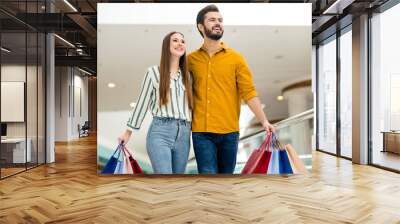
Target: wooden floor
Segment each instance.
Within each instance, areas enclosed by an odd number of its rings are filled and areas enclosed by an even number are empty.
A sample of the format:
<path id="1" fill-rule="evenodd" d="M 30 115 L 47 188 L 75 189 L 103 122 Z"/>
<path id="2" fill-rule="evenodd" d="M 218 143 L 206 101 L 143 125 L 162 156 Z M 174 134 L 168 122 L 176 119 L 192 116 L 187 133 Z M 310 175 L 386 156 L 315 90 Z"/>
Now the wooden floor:
<path id="1" fill-rule="evenodd" d="M 1 176 L 2 178 L 5 177 L 21 172 L 26 170 L 26 168 L 24 167 L 22 168 L 1 168 Z"/>
<path id="2" fill-rule="evenodd" d="M 400 223 L 400 175 L 368 166 L 352 165 L 350 161 L 340 159 L 321 153 L 314 153 L 313 171 L 310 175 L 285 177 L 275 176 L 228 176 L 208 177 L 200 176 L 178 177 L 152 176 L 148 177 L 100 176 L 96 174 L 96 140 L 91 137 L 80 141 L 57 145 L 55 164 L 40 167 L 0 181 L 0 223 L 172 223 L 375 223 Z"/>
<path id="3" fill-rule="evenodd" d="M 400 154 L 397 154 L 389 152 L 382 152 L 378 150 L 375 150 L 373 156 L 372 161 L 373 159 L 373 163 L 379 165 L 391 168 L 396 170 L 400 170 Z"/>

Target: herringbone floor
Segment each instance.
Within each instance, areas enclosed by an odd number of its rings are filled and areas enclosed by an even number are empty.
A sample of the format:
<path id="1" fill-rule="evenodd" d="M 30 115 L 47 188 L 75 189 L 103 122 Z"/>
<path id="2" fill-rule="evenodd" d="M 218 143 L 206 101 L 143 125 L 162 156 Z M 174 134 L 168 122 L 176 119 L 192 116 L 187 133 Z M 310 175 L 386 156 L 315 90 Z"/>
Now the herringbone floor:
<path id="1" fill-rule="evenodd" d="M 96 175 L 96 155 L 95 138 L 91 137 L 75 142 L 57 145 L 56 163 L 40 167 L 7 179 L 0 181 L 0 223 L 172 223 L 375 223 L 400 223 L 400 175 L 367 166 L 352 165 L 350 161 L 340 159 L 321 153 L 314 153 L 313 172 L 307 176 L 293 176 L 289 177 L 273 176 L 218 176 L 206 177 L 202 176 L 176 177 L 154 176 L 144 177 L 102 176 Z"/>

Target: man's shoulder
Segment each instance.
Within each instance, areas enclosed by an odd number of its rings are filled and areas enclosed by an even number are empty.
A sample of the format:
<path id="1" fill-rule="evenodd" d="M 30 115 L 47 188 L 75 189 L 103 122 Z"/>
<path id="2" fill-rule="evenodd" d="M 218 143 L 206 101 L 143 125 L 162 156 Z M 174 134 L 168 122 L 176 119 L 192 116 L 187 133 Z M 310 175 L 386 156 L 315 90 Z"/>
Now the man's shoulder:
<path id="1" fill-rule="evenodd" d="M 226 49 L 226 54 L 228 54 L 230 59 L 237 62 L 238 63 L 242 63 L 246 60 L 245 59 L 242 53 L 232 48 L 226 48 L 225 51 Z"/>
<path id="2" fill-rule="evenodd" d="M 238 51 L 232 48 L 228 47 L 226 48 L 225 49 L 226 53 L 232 54 L 233 55 L 242 57 L 242 54 Z"/>
<path id="3" fill-rule="evenodd" d="M 198 56 L 200 53 L 201 49 L 195 49 L 195 50 L 189 53 L 188 56 L 190 58 L 192 58 Z"/>

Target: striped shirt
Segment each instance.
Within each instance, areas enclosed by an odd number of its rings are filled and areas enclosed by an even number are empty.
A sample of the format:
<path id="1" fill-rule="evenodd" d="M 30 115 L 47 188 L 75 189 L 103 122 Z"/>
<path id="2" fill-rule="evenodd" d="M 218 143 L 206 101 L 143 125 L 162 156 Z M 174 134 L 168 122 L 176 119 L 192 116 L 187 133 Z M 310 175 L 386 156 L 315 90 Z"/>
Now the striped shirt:
<path id="1" fill-rule="evenodd" d="M 159 88 L 160 74 L 158 66 L 153 66 L 148 68 L 141 86 L 140 94 L 136 104 L 127 123 L 128 128 L 133 129 L 139 129 L 149 108 L 153 116 L 159 117 L 180 119 L 185 120 L 190 122 L 192 118 L 192 112 L 189 107 L 188 103 L 187 96 L 180 71 L 179 70 L 176 77 L 170 79 L 169 101 L 164 105 L 160 106 L 160 98 L 159 100 L 160 93 Z"/>

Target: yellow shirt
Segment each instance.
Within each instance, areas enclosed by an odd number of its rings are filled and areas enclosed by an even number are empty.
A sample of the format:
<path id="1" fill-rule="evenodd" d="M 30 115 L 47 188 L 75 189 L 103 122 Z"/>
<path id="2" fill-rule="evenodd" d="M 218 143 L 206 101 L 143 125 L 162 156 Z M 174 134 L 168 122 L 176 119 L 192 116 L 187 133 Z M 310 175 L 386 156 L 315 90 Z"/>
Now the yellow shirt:
<path id="1" fill-rule="evenodd" d="M 189 69 L 193 77 L 193 87 L 194 107 L 192 121 L 192 132 L 204 132 L 224 134 L 239 131 L 239 120 L 241 99 L 246 101 L 258 95 L 257 94 L 248 65 L 242 56 L 234 50 L 226 46 L 222 43 L 220 49 L 211 58 L 204 47 L 192 52 L 188 57 Z"/>

